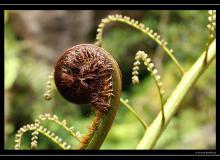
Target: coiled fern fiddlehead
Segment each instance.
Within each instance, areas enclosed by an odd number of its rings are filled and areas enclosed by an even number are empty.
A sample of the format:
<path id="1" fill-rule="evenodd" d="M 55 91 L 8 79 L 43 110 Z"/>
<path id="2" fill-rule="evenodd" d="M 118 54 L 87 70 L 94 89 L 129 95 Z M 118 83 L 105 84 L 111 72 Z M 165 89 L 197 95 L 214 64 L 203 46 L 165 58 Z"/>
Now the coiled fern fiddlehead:
<path id="1" fill-rule="evenodd" d="M 88 130 L 88 133 L 80 138 L 80 144 L 79 149 L 99 149 L 105 138 L 111 126 L 119 106 L 121 91 L 121 72 L 119 67 L 117 63 L 111 55 L 105 50 L 95 45 L 89 44 L 81 44 L 72 47 L 64 52 L 60 57 L 56 64 L 54 71 L 49 76 L 49 80 L 47 84 L 47 91 L 44 95 L 46 100 L 51 100 L 51 81 L 53 77 L 58 90 L 63 97 L 69 101 L 74 103 L 81 104 L 88 103 L 92 106 L 95 111 L 95 116 Z M 16 149 L 20 149 L 21 138 L 24 132 L 31 130 L 34 133 L 41 130 L 38 129 L 39 125 L 34 124 L 33 127 L 25 127 L 26 130 L 18 131 L 16 142 Z M 58 140 L 60 141 L 53 140 L 53 137 L 46 133 L 47 137 L 48 137 L 65 149 L 70 149 L 69 145 L 67 148 L 58 142 L 61 141 L 59 137 Z M 35 144 L 32 148 L 36 148 L 36 134 L 33 134 L 32 139 Z M 66 131 L 70 130 L 67 126 Z M 60 123 L 55 121 L 53 122 Z"/>

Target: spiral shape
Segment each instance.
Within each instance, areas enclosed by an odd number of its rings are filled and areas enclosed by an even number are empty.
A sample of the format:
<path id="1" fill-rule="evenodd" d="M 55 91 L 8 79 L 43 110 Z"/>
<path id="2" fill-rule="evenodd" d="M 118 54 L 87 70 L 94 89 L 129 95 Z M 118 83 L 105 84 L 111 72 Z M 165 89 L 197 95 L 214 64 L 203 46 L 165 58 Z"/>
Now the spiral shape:
<path id="1" fill-rule="evenodd" d="M 115 94 L 113 94 L 112 69 L 112 64 L 106 56 L 109 53 L 103 49 L 95 45 L 89 44 L 80 44 L 73 47 L 67 50 L 61 55 L 56 64 L 55 69 L 54 75 L 55 83 L 61 95 L 66 99 L 71 102 L 78 104 L 84 104 L 88 103 L 92 106 L 99 111 L 103 113 L 107 113 L 110 106 L 109 98 Z"/>

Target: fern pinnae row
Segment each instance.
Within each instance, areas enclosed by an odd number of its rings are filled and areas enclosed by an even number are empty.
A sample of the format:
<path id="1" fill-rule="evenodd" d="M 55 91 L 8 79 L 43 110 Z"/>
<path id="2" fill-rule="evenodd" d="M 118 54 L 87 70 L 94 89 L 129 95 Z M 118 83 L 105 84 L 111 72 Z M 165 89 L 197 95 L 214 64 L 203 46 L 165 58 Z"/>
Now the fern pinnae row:
<path id="1" fill-rule="evenodd" d="M 164 49 L 165 53 L 167 53 L 167 54 L 177 66 L 177 67 L 182 75 L 184 74 L 184 70 L 183 68 L 173 54 L 173 50 L 168 48 L 167 45 L 168 44 L 167 41 L 163 40 L 159 34 L 148 27 L 144 27 L 146 26 L 142 23 L 139 23 L 139 22 L 129 17 L 116 14 L 117 15 L 110 15 L 102 20 L 101 22 L 98 26 L 96 38 L 97 42 L 95 44 L 99 46 L 101 46 L 103 33 L 104 29 L 104 28 L 108 23 L 116 21 L 124 23 L 129 25 L 142 32 L 153 40 L 160 46 Z"/>
<path id="2" fill-rule="evenodd" d="M 157 69 L 155 69 L 154 65 L 150 58 L 148 56 L 144 51 L 139 51 L 136 53 L 134 65 L 132 70 L 132 83 L 134 84 L 138 84 L 139 82 L 139 77 L 138 79 L 139 71 L 140 60 L 142 60 L 147 68 L 147 69 L 151 74 L 157 86 L 159 92 L 161 104 L 162 116 L 162 120 L 164 123 L 165 119 L 164 115 L 164 111 L 163 104 L 164 106 L 164 101 L 163 94 L 164 96 L 163 84 L 160 79 L 160 75 L 159 77 Z"/>
<path id="3" fill-rule="evenodd" d="M 54 133 L 50 132 L 51 133 L 48 133 L 48 129 L 44 127 L 40 127 L 36 130 L 39 132 L 44 135 L 48 138 L 52 140 L 55 144 L 59 145 L 62 149 L 67 150 L 72 148 L 71 145 L 67 144 L 67 142 L 65 142 L 61 139 L 63 138 L 61 138 Z"/>
<path id="4" fill-rule="evenodd" d="M 36 130 L 32 132 L 31 137 L 32 135 L 31 140 L 31 149 L 33 149 L 33 150 L 37 148 L 37 143 L 39 132 Z"/>
<path id="5" fill-rule="evenodd" d="M 36 120 L 40 121 L 49 120 L 54 122 L 62 127 L 67 131 L 79 142 L 81 142 L 80 137 L 81 139 L 81 135 L 79 131 L 74 131 L 76 130 L 72 128 L 74 127 L 68 127 L 66 124 L 66 120 L 60 121 L 58 117 L 59 116 L 53 115 L 52 115 L 45 113 L 47 114 L 43 114 L 39 115 L 39 119 Z"/>
<path id="6" fill-rule="evenodd" d="M 208 23 L 207 27 L 209 30 L 209 36 L 213 41 L 216 27 L 216 10 L 210 10 L 208 11 L 209 17 L 208 16 L 209 25 Z"/>
<path id="7" fill-rule="evenodd" d="M 208 35 L 208 40 L 207 42 L 205 51 L 206 51 L 205 57 L 204 61 L 206 65 L 207 60 L 207 56 L 209 47 L 212 41 L 214 40 L 216 27 L 216 10 L 209 10 L 208 13 L 209 14 L 208 18 L 209 24 L 207 25 L 208 31 L 209 32 Z"/>
<path id="8" fill-rule="evenodd" d="M 48 133 L 48 129 L 38 124 L 34 123 L 35 124 L 28 124 L 22 127 L 18 130 L 16 135 L 15 136 L 15 150 L 17 150 L 21 149 L 21 141 L 23 134 L 29 131 L 34 131 L 32 132 L 31 145 L 31 149 L 36 149 L 37 145 L 37 141 L 38 137 L 37 135 L 40 133 L 44 135 L 50 139 L 55 143 L 61 147 L 63 149 L 69 149 L 72 147 L 69 145 L 64 145 L 64 142 L 62 142 L 62 139 L 54 134 L 55 133 Z M 65 144 L 67 144 L 66 141 Z"/>
<path id="9" fill-rule="evenodd" d="M 56 134 L 52 132 L 48 129 L 44 127 L 40 124 L 42 121 L 49 120 L 54 122 L 62 127 L 67 131 L 79 142 L 81 142 L 81 135 L 79 131 L 75 131 L 74 127 L 68 127 L 66 124 L 66 120 L 64 120 L 60 121 L 57 115 L 51 115 L 47 113 L 45 114 L 40 114 L 38 118 L 34 121 L 36 122 L 32 124 L 28 124 L 20 128 L 15 136 L 15 148 L 16 150 L 20 149 L 21 145 L 21 139 L 24 133 L 28 131 L 33 131 L 31 135 L 32 135 L 31 140 L 31 149 L 36 149 L 37 147 L 37 142 L 39 133 L 43 134 L 44 135 L 50 139 L 62 148 L 65 149 L 69 149 L 72 147 L 65 142 L 63 142 L 63 141 L 60 137 L 56 136 Z"/>
<path id="10" fill-rule="evenodd" d="M 44 99 L 48 101 L 52 99 L 52 92 L 53 88 L 52 87 L 52 81 L 54 77 L 53 78 L 54 72 L 54 70 L 49 74 L 46 88 L 46 92 L 44 94 Z"/>
<path id="11" fill-rule="evenodd" d="M 19 150 L 21 147 L 21 140 L 24 133 L 30 130 L 35 130 L 36 128 L 36 126 L 34 125 L 27 124 L 29 125 L 25 125 L 18 130 L 15 136 L 15 150 Z"/>

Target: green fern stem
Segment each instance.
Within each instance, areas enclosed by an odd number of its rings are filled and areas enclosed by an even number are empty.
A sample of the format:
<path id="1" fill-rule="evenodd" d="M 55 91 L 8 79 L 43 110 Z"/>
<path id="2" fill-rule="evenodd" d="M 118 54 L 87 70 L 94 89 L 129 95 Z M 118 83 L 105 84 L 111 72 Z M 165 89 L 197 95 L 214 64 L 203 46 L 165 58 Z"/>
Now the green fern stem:
<path id="1" fill-rule="evenodd" d="M 141 116 L 126 102 L 127 101 L 122 99 L 122 97 L 120 100 L 123 105 L 137 118 L 144 128 L 145 130 L 149 127 L 148 126 Z"/>
<path id="2" fill-rule="evenodd" d="M 111 61 L 113 70 L 112 76 L 113 80 L 113 85 L 114 95 L 111 99 L 111 106 L 107 114 L 103 116 L 98 127 L 92 135 L 91 139 L 86 149 L 99 149 L 104 141 L 110 129 L 117 112 L 117 109 L 118 111 L 120 101 L 122 84 L 121 79 L 121 72 L 119 67 L 117 63 L 113 57 L 109 54 L 106 54 L 107 58 Z"/>
<path id="3" fill-rule="evenodd" d="M 207 68 L 211 62 L 215 59 L 216 55 L 216 40 L 214 40 L 211 44 L 208 51 L 207 58 L 207 62 L 208 63 L 204 64 L 204 60 L 207 52 L 203 52 L 203 53 L 193 65 L 185 74 L 171 95 L 168 99 L 164 106 L 164 113 L 166 118 L 163 127 L 162 125 L 161 118 L 162 114 L 161 111 L 145 133 L 142 139 L 139 144 L 138 143 L 137 149 L 151 149 L 153 148 L 166 127 L 167 126 L 174 115 L 178 110 L 180 108 L 180 104 L 183 99 L 185 96 L 190 90 L 198 79 Z"/>

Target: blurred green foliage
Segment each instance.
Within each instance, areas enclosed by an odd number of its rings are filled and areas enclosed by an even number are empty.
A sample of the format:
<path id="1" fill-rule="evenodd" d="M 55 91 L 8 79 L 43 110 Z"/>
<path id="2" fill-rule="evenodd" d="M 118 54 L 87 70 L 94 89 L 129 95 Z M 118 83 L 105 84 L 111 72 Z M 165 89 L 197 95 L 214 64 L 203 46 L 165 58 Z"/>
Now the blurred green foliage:
<path id="1" fill-rule="evenodd" d="M 18 54 L 20 48 L 19 44 L 16 40 L 14 35 L 8 23 L 7 24 L 8 18 L 8 13 L 9 12 L 5 11 L 5 22 L 4 20 L 5 26 L 5 31 L 4 29 L 5 35 L 5 43 L 4 47 L 5 51 L 5 73 L 8 73 L 6 74 L 5 75 L 5 88 L 6 90 L 10 88 L 14 82 L 17 76 L 18 71 L 20 64 L 20 60 L 17 55 L 17 52 Z"/>
<path id="2" fill-rule="evenodd" d="M 79 106 L 68 102 L 61 97 L 57 91 L 54 92 L 52 101 L 47 102 L 43 99 L 47 78 L 53 66 L 44 59 L 36 59 L 30 51 L 24 49 L 22 40 L 17 40 L 8 20 L 8 10 L 5 13 L 5 120 L 5 149 L 14 149 L 14 137 L 16 132 L 21 126 L 32 122 L 42 113 L 49 113 L 58 115 L 62 119 L 66 119 L 68 125 L 73 126 L 82 133 L 86 132 L 92 117 L 91 111 L 87 105 Z M 160 107 L 159 95 L 153 80 L 142 65 L 140 72 L 141 83 L 135 87 L 131 83 L 131 71 L 134 60 L 135 53 L 139 50 L 145 50 L 152 58 L 160 57 L 163 65 L 158 68 L 161 75 L 167 98 L 175 87 L 180 79 L 180 75 L 176 67 L 162 50 L 157 51 L 157 45 L 142 34 L 134 29 L 123 24 L 120 25 L 112 25 L 110 29 L 104 34 L 103 47 L 111 53 L 117 60 L 122 70 L 123 80 L 123 90 L 122 97 L 129 99 L 129 104 L 149 123 L 151 123 L 159 111 Z M 215 112 L 216 92 L 215 88 L 216 84 L 216 67 L 214 62 L 203 76 L 199 80 L 197 84 L 185 98 L 181 108 L 162 135 L 157 144 L 155 149 L 215 149 Z M 167 11 L 168 15 L 167 26 L 166 30 L 160 27 L 163 21 L 163 11 L 142 11 L 142 15 L 139 21 L 159 32 L 165 32 L 169 47 L 173 48 L 175 55 L 185 69 L 189 68 L 204 50 L 208 32 L 206 28 L 208 11 L 192 11 Z M 141 125 L 129 111 L 124 106 L 120 105 L 116 118 L 104 144 L 101 149 L 134 149 L 144 134 L 144 130 Z M 73 139 L 55 124 L 47 123 L 48 127 L 69 142 L 77 146 Z M 39 138 L 39 149 L 60 149 L 44 136 L 43 136 Z M 27 149 L 30 145 L 30 134 L 22 139 L 22 145 Z"/>

